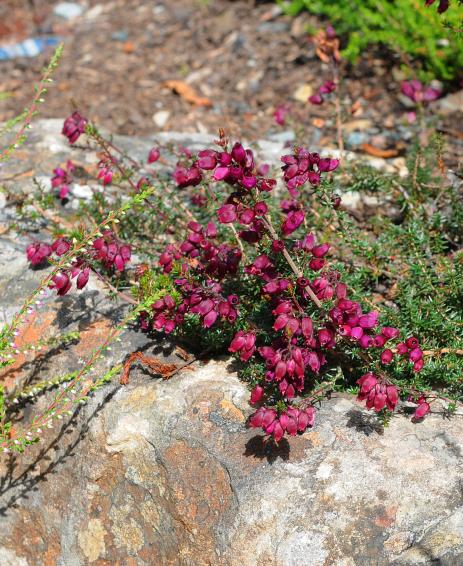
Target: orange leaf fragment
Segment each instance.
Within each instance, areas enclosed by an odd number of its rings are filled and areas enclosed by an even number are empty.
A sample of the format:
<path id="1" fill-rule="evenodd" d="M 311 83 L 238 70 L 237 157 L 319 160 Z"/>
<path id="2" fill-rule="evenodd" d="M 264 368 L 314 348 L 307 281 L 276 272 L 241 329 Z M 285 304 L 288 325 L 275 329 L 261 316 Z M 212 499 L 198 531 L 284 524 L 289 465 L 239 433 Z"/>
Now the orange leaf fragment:
<path id="1" fill-rule="evenodd" d="M 212 102 L 209 98 L 200 96 L 197 93 L 192 87 L 183 81 L 179 80 L 171 80 L 165 82 L 164 86 L 170 89 L 191 104 L 198 106 L 212 106 Z"/>
<path id="2" fill-rule="evenodd" d="M 189 361 L 190 359 L 190 355 L 184 349 L 177 345 L 175 349 L 175 353 L 185 361 Z"/>
<path id="3" fill-rule="evenodd" d="M 367 143 L 363 143 L 361 147 L 364 152 L 375 157 L 386 158 L 384 159 L 396 157 L 400 154 L 399 153 L 398 149 L 389 149 L 387 150 L 378 148 Z"/>
<path id="4" fill-rule="evenodd" d="M 320 129 L 324 127 L 326 122 L 324 119 L 318 118 L 314 118 L 312 121 L 312 123 L 315 127 Z"/>
<path id="5" fill-rule="evenodd" d="M 134 43 L 130 41 L 127 41 L 123 43 L 122 48 L 123 51 L 128 54 L 135 52 L 136 48 Z"/>

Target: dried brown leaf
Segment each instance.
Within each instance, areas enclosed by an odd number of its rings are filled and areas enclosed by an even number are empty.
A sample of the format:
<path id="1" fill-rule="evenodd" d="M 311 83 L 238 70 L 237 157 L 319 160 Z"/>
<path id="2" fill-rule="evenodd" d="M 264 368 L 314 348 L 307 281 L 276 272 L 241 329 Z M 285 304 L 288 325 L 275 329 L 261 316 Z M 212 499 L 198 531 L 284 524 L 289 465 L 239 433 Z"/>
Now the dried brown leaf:
<path id="1" fill-rule="evenodd" d="M 400 154 L 398 149 L 381 149 L 371 145 L 372 144 L 364 143 L 361 147 L 364 152 L 375 157 L 384 158 L 386 159 L 396 157 Z"/>
<path id="2" fill-rule="evenodd" d="M 191 360 L 190 359 L 190 355 L 184 349 L 177 345 L 175 349 L 175 353 L 184 360 L 187 361 Z"/>
<path id="3" fill-rule="evenodd" d="M 198 95 L 196 91 L 189 85 L 183 81 L 179 80 L 171 80 L 165 82 L 164 86 L 170 89 L 191 104 L 198 106 L 212 106 L 212 102 L 209 98 Z"/>
<path id="4" fill-rule="evenodd" d="M 157 357 L 149 357 L 140 352 L 134 352 L 129 357 L 125 363 L 123 369 L 120 379 L 120 383 L 124 385 L 128 384 L 131 366 L 137 361 L 146 366 L 155 374 L 161 375 L 162 379 L 168 379 L 178 370 L 178 366 L 176 364 L 172 364 L 161 362 Z"/>

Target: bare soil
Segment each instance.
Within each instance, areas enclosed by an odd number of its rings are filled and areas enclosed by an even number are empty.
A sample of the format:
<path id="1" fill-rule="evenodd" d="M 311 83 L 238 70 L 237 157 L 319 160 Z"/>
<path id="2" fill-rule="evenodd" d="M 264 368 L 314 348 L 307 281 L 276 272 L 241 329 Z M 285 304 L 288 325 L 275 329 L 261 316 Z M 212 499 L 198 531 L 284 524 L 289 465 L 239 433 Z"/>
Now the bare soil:
<path id="1" fill-rule="evenodd" d="M 198 131 L 216 132 L 222 126 L 232 135 L 262 138 L 282 130 L 273 120 L 273 111 L 278 104 L 289 103 L 295 123 L 312 138 L 315 131 L 317 141 L 333 140 L 334 128 L 331 105 L 312 106 L 305 100 L 295 100 L 295 94 L 304 84 L 316 91 L 325 79 L 330 78 L 329 69 L 317 57 L 307 29 L 318 29 L 325 24 L 306 14 L 293 18 L 283 15 L 273 2 L 213 0 L 182 0 L 155 2 L 148 0 L 88 0 L 79 2 L 85 9 L 82 15 L 71 20 L 60 18 L 52 12 L 57 0 L 3 0 L 0 6 L 0 44 L 43 35 L 60 36 L 65 42 L 65 52 L 53 86 L 42 110 L 42 117 L 63 117 L 77 107 L 97 123 L 117 133 L 143 135 L 157 130 Z M 365 130 L 364 137 L 353 137 L 347 146 L 360 145 L 366 141 L 375 147 L 389 149 L 398 145 L 399 151 L 408 126 L 405 118 L 407 109 L 398 97 L 401 74 L 397 59 L 390 55 L 370 52 L 355 66 L 345 65 L 342 93 L 346 106 L 347 133 Z M 34 58 L 21 58 L 0 63 L 0 121 L 5 120 L 21 110 L 29 101 L 41 70 L 49 57 L 49 52 Z M 453 137 L 456 155 L 462 153 L 458 131 Z M 348 113 L 353 103 L 356 109 L 355 115 Z"/>

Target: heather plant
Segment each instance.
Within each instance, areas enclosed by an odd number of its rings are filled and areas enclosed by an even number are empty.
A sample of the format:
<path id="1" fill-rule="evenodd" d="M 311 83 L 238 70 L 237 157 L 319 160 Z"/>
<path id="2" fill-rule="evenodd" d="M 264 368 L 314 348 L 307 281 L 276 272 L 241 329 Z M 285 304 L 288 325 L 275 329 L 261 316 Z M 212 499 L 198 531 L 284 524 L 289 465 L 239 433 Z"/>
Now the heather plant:
<path id="1" fill-rule="evenodd" d="M 463 40 L 461 35 L 462 7 L 458 0 L 443 0 L 435 4 L 434 1 L 388 0 L 324 0 L 320 1 L 306 0 L 278 0 L 286 12 L 295 16 L 302 10 L 307 10 L 314 14 L 326 16 L 342 36 L 347 38 L 343 54 L 349 61 L 355 63 L 359 57 L 369 46 L 382 45 L 401 55 L 407 68 L 411 57 L 421 68 L 420 73 L 424 79 L 436 78 L 451 80 L 459 77 L 463 61 Z M 446 27 L 456 33 L 447 33 Z"/>
<path id="2" fill-rule="evenodd" d="M 40 187 L 18 204 L 19 217 L 30 214 L 30 206 L 50 222 L 44 232 L 24 249 L 31 266 L 47 266 L 47 274 L 0 335 L 0 367 L 9 367 L 20 353 L 80 339 L 77 332 L 22 346 L 17 343 L 28 322 L 53 298 L 82 291 L 92 276 L 104 284 L 109 297 L 127 303 L 125 313 L 77 371 L 0 391 L 0 445 L 4 451 L 20 451 L 40 440 L 43 431 L 68 415 L 94 391 L 119 374 L 122 385 L 128 382 L 131 363 L 139 361 L 160 375 L 172 377 L 179 368 L 136 352 L 101 377 L 93 368 L 129 323 L 154 339 L 164 334 L 203 356 L 229 353 L 235 357 L 240 377 L 249 384 L 252 413 L 248 423 L 276 443 L 316 425 L 316 407 L 333 392 L 351 391 L 386 424 L 396 410 L 410 407 L 415 421 L 424 418 L 441 398 L 449 414 L 462 399 L 463 335 L 461 279 L 463 262 L 460 251 L 463 208 L 456 178 L 450 183 L 443 165 L 443 139 L 435 136 L 427 147 L 418 144 L 410 153 L 407 178 L 389 175 L 352 163 L 342 162 L 327 151 L 320 154 L 297 145 L 284 152 L 278 167 L 259 162 L 256 152 L 239 141 L 230 141 L 222 130 L 214 146 L 195 153 L 175 145 L 152 147 L 143 162 L 132 157 L 104 135 L 78 110 L 65 120 L 62 132 L 71 145 L 80 144 L 99 153 L 93 177 L 100 187 L 88 202 L 82 202 L 71 223 L 66 203 L 73 192 L 76 164 L 71 160 L 51 171 L 51 190 Z M 12 426 L 12 414 L 20 399 L 32 399 L 48 389 L 56 390 L 51 402 L 21 429 Z M 325 79 L 318 93 L 323 101 L 337 91 L 337 37 L 328 30 L 318 47 L 331 63 L 335 80 Z M 377 198 L 377 208 L 367 219 L 360 219 L 344 205 L 344 196 L 352 192 Z M 423 108 L 439 94 L 416 81 L 402 85 L 403 92 Z M 339 154 L 342 159 L 342 127 L 338 129 Z M 274 119 L 284 120 L 286 109 L 279 108 Z M 177 157 L 175 165 L 167 161 L 169 155 Z"/>
<path id="3" fill-rule="evenodd" d="M 106 226 L 127 223 L 125 230 L 143 242 L 143 231 L 136 223 L 137 211 L 149 202 L 148 215 L 159 214 L 158 202 L 149 200 L 157 183 L 130 157 L 131 170 L 124 166 L 128 159 L 121 151 L 109 152 L 109 143 L 87 121 L 76 138 L 68 119 L 62 133 L 75 142 L 83 132 L 106 151 L 96 175 L 105 186 L 119 179 L 126 181 L 132 195 L 118 211 L 112 212 L 88 234 L 62 234 L 52 242 L 34 242 L 25 250 L 32 265 L 50 261 L 53 269 L 38 288 L 53 290 L 59 295 L 84 288 L 91 273 L 106 283 L 108 290 L 132 305 L 126 320 L 95 353 L 83 370 L 57 380 L 68 384 L 46 412 L 35 419 L 24 437 L 7 440 L 9 425 L 5 422 L 3 448 L 22 448 L 39 437 L 41 429 L 69 412 L 72 404 L 86 399 L 92 387 L 78 388 L 88 370 L 128 320 L 138 320 L 141 331 L 171 334 L 195 347 L 208 347 L 209 354 L 229 350 L 242 362 L 241 376 L 252 385 L 250 403 L 257 407 L 249 422 L 277 441 L 314 425 L 316 404 L 332 391 L 359 385 L 359 399 L 385 419 L 397 406 L 400 396 L 416 403 L 415 418 L 421 418 L 432 408 L 441 363 L 456 364 L 442 391 L 449 400 L 461 398 L 458 376 L 462 349 L 448 347 L 449 334 L 442 328 L 442 312 L 450 323 L 459 314 L 449 311 L 449 305 L 461 306 L 461 294 L 455 285 L 462 264 L 441 256 L 445 248 L 440 231 L 455 239 L 463 215 L 457 196 L 438 185 L 442 202 L 435 201 L 436 211 L 452 203 L 450 216 L 432 216 L 417 211 L 418 204 L 425 207 L 431 194 L 421 194 L 417 187 L 435 187 L 429 160 L 438 155 L 439 144 L 426 155 L 414 155 L 411 195 L 403 199 L 409 212 L 398 226 L 391 223 L 375 241 L 367 238 L 340 207 L 346 182 L 350 188 L 372 187 L 372 179 L 386 198 L 397 180 L 352 168 L 348 177 L 332 178 L 340 162 L 297 147 L 282 158 L 283 190 L 265 168 L 257 165 L 253 152 L 238 142 L 231 144 L 222 132 L 215 149 L 206 149 L 194 155 L 184 151 L 171 177 L 187 220 L 152 242 L 159 254 L 146 253 L 147 262 L 137 269 L 137 281 L 129 293 L 119 290 L 129 282 L 120 278 L 131 258 L 131 247 Z M 395 282 L 390 273 L 408 264 L 410 269 L 396 293 L 393 306 L 371 307 L 373 283 L 382 271 Z M 432 285 L 436 274 L 429 271 L 429 253 L 438 255 L 446 269 L 446 296 L 450 304 L 439 305 L 438 317 L 428 318 L 444 295 Z M 327 241 L 316 242 L 314 228 L 326 237 L 330 232 L 339 244 L 333 249 Z M 419 308 L 420 298 L 432 293 L 434 304 L 428 306 L 425 318 Z M 3 333 L 5 340 L 12 339 L 18 327 L 17 317 Z M 161 151 L 154 147 L 147 157 L 148 166 L 159 160 Z M 14 341 L 3 348 L 5 364 L 15 350 Z M 397 242 L 403 240 L 404 257 L 397 261 Z M 166 205 L 162 213 L 170 220 L 177 214 Z M 33 310 L 35 295 L 24 305 L 28 314 Z M 421 256 L 419 242 L 426 237 L 427 250 Z M 431 343 L 428 336 L 432 328 L 439 329 Z M 55 178 L 63 179 L 68 173 L 55 170 Z M 82 117 L 73 115 L 72 125 L 82 123 Z M 410 262 L 411 250 L 416 250 L 416 265 Z M 363 261 L 361 269 L 351 267 L 358 258 Z M 105 181 L 104 177 L 114 170 L 117 176 Z M 420 284 L 415 280 L 419 269 L 423 271 Z M 395 256 L 388 253 L 388 246 L 394 246 Z M 427 350 L 416 335 L 424 337 Z M 21 393 L 32 396 L 33 388 Z M 101 197 L 95 199 L 101 210 Z M 452 329 L 452 337 L 461 334 Z"/>

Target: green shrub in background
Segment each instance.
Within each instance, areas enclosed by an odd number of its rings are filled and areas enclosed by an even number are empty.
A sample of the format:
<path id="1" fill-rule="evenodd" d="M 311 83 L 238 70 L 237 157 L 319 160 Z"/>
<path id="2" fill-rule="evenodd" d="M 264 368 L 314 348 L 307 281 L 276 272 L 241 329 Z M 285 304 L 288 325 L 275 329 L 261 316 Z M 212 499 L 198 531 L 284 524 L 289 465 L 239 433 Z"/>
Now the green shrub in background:
<path id="1" fill-rule="evenodd" d="M 422 79 L 437 78 L 445 80 L 455 79 L 463 67 L 463 34 L 458 32 L 463 26 L 463 8 L 455 1 L 444 15 L 439 15 L 433 7 L 425 7 L 422 0 L 276 0 L 288 14 L 295 15 L 305 9 L 314 14 L 326 16 L 340 35 L 345 35 L 349 38 L 343 54 L 350 62 L 355 62 L 368 46 L 382 44 L 397 52 L 407 55 L 420 63 Z"/>

